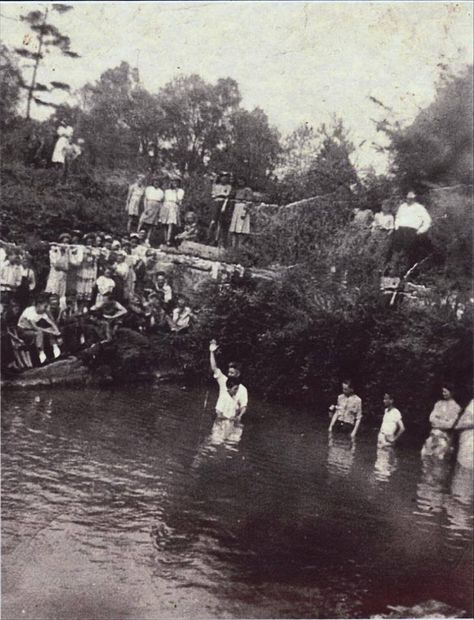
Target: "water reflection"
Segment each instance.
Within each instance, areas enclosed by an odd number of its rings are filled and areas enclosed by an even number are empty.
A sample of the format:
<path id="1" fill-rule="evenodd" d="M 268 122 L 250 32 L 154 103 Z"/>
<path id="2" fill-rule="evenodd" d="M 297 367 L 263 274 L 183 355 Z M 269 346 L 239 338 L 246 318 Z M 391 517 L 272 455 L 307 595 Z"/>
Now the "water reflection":
<path id="1" fill-rule="evenodd" d="M 327 467 L 329 473 L 338 477 L 345 477 L 349 475 L 354 461 L 355 449 L 355 441 L 344 435 L 334 435 L 330 434 L 328 441 Z"/>
<path id="2" fill-rule="evenodd" d="M 39 403 L 32 394 L 9 394 L 3 405 L 9 428 L 2 435 L 2 455 L 4 572 L 21 577 L 9 585 L 10 610 L 29 607 L 24 617 L 40 617 L 30 610 L 49 597 L 42 584 L 58 583 L 81 597 L 85 591 L 95 594 L 97 580 L 120 584 L 120 590 L 133 604 L 158 591 L 148 616 L 137 608 L 110 617 L 194 617 L 196 610 L 208 617 L 361 617 L 360 606 L 379 598 L 375 612 L 386 603 L 403 603 L 404 587 L 409 596 L 413 579 L 426 584 L 426 601 L 442 592 L 456 606 L 462 606 L 467 589 L 453 569 L 471 536 L 472 473 L 459 468 L 453 471 L 435 463 L 419 473 L 419 453 L 403 445 L 375 454 L 375 438 L 358 438 L 357 446 L 346 436 L 336 434 L 327 441 L 327 430 L 311 415 L 255 401 L 256 416 L 245 425 L 196 414 L 195 402 L 202 399 L 201 393 L 160 386 L 159 392 L 148 387 L 114 390 L 42 391 Z M 17 562 L 32 563 L 36 561 L 27 579 L 11 570 Z M 162 610 L 163 599 L 179 606 Z M 68 608 L 63 617 L 78 617 Z M 467 557 L 465 575 L 470 577 Z M 43 611 L 41 617 L 56 617 Z"/>
<path id="3" fill-rule="evenodd" d="M 471 532 L 473 523 L 473 515 L 472 510 L 474 490 L 473 483 L 473 470 L 456 464 L 451 484 L 451 496 L 447 499 L 446 508 L 450 526 L 459 532 Z"/>
<path id="4" fill-rule="evenodd" d="M 378 446 L 377 451 L 376 460 L 374 466 L 374 479 L 380 482 L 387 482 L 395 471 L 398 469 L 399 461 L 396 451 L 393 446 Z"/>
<path id="5" fill-rule="evenodd" d="M 205 459 L 217 454 L 218 448 L 223 447 L 230 453 L 237 452 L 239 443 L 242 437 L 244 426 L 239 422 L 229 419 L 218 418 L 214 422 L 210 433 L 200 445 L 193 461 L 193 468 L 197 467 Z"/>

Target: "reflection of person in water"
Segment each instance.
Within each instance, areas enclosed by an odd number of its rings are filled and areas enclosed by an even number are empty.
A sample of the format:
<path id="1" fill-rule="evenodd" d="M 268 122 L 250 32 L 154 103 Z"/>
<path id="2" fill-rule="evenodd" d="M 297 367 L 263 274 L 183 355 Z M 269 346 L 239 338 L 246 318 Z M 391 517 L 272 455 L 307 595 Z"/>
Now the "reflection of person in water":
<path id="1" fill-rule="evenodd" d="M 327 464 L 329 473 L 344 477 L 350 473 L 354 459 L 355 449 L 355 442 L 349 442 L 342 436 L 334 436 L 330 433 L 328 443 L 328 449 Z"/>
<path id="2" fill-rule="evenodd" d="M 386 482 L 396 470 L 399 464 L 396 452 L 391 445 L 383 444 L 378 444 L 376 459 L 374 466 L 374 473 L 375 479 L 382 482 Z"/>

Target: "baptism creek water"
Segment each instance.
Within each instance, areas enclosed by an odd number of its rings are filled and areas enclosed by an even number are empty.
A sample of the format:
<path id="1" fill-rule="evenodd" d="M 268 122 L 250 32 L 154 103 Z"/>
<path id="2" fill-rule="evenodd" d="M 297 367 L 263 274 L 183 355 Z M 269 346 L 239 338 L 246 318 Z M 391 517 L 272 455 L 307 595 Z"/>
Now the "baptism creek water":
<path id="1" fill-rule="evenodd" d="M 2 538 L 3 618 L 87 619 L 112 618 L 355 618 L 383 612 L 387 605 L 413 605 L 434 599 L 472 613 L 472 477 L 465 469 L 421 467 L 418 444 L 405 441 L 393 452 L 376 450 L 376 431 L 364 428 L 353 449 L 345 436 L 328 443 L 326 416 L 254 400 L 242 426 L 214 422 L 213 409 L 216 393 L 212 390 L 205 410 L 205 388 L 185 390 L 164 384 L 113 389 L 61 389 L 4 393 L 2 407 Z"/>

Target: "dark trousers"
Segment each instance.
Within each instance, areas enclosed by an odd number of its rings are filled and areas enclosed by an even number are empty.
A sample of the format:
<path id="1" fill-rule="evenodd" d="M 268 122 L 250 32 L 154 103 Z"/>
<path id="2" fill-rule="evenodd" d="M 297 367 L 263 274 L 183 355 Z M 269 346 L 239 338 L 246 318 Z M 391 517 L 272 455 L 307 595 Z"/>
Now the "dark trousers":
<path id="1" fill-rule="evenodd" d="M 401 227 L 394 231 L 392 241 L 387 256 L 386 261 L 387 267 L 392 260 L 397 263 L 393 268 L 399 273 L 391 274 L 401 276 L 416 263 L 426 256 L 429 250 L 429 242 L 425 234 L 419 235 L 415 229 L 407 227 Z"/>

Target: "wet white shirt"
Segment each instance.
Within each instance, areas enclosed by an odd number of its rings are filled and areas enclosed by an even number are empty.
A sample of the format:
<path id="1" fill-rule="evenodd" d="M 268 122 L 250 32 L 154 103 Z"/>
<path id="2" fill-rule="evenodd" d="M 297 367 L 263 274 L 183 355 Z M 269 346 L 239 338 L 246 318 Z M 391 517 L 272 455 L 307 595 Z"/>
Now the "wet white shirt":
<path id="1" fill-rule="evenodd" d="M 386 407 L 380 431 L 380 433 L 388 437 L 393 437 L 402 421 L 402 417 L 400 411 L 396 408 L 387 409 Z"/>
<path id="2" fill-rule="evenodd" d="M 241 383 L 239 386 L 236 394 L 233 398 L 227 390 L 227 376 L 223 374 L 220 369 L 216 369 L 214 376 L 219 386 L 219 395 L 216 407 L 216 412 L 226 418 L 234 418 L 242 408 L 248 406 L 248 393 L 246 388 Z"/>

